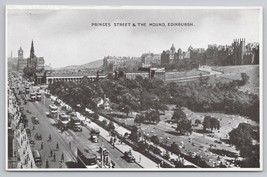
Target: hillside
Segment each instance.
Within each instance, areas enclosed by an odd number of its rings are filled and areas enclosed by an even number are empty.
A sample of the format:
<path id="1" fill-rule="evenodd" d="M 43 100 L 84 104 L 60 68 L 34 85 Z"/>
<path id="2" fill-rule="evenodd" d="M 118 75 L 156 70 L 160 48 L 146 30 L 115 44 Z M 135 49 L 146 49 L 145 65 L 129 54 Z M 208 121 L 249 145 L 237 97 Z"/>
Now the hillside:
<path id="1" fill-rule="evenodd" d="M 93 68 L 98 68 L 102 66 L 103 65 L 103 61 L 102 59 L 100 60 L 96 60 L 85 64 L 79 65 L 71 65 L 59 68 L 57 69 L 78 69 Z"/>
<path id="2" fill-rule="evenodd" d="M 246 85 L 241 87 L 240 90 L 244 91 L 245 92 L 247 91 L 258 95 L 259 93 L 259 83 L 260 79 L 259 74 L 259 65 L 242 65 L 238 66 L 230 66 L 218 67 L 214 67 L 214 69 L 225 72 L 223 74 L 216 78 L 219 81 L 223 83 L 225 82 L 229 82 L 234 79 L 236 80 L 241 79 L 241 73 L 246 73 L 249 77 L 250 78 L 247 84 Z"/>

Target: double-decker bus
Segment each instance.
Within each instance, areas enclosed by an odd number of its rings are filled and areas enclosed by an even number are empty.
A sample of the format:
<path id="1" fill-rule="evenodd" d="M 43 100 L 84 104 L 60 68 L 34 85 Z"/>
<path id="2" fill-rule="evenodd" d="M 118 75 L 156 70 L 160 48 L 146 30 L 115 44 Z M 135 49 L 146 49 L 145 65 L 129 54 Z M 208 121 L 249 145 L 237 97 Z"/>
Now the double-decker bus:
<path id="1" fill-rule="evenodd" d="M 25 93 L 28 94 L 29 94 L 30 90 L 30 88 L 31 87 L 27 86 L 25 88 Z"/>
<path id="2" fill-rule="evenodd" d="M 81 124 L 81 120 L 79 118 L 75 116 L 71 116 L 70 121 L 70 126 L 73 131 L 76 131 L 81 132 L 82 130 Z"/>
<path id="3" fill-rule="evenodd" d="M 50 105 L 49 106 L 49 113 L 50 117 L 54 117 L 53 118 L 57 117 L 58 111 L 58 107 L 56 105 L 52 104 Z"/>
<path id="4" fill-rule="evenodd" d="M 70 122 L 70 116 L 64 113 L 60 113 L 59 116 L 58 122 L 59 128 L 63 130 L 67 130 L 69 126 Z"/>
<path id="5" fill-rule="evenodd" d="M 41 101 L 41 98 L 42 96 L 40 91 L 36 92 L 36 99 L 37 101 Z"/>
<path id="6" fill-rule="evenodd" d="M 78 147 L 77 150 L 77 164 L 78 168 L 91 168 L 89 169 L 99 168 L 98 164 L 97 163 L 97 156 L 92 150 L 85 146 L 81 146 L 83 147 Z"/>
<path id="7" fill-rule="evenodd" d="M 31 101 L 35 101 L 36 99 L 36 94 L 37 93 L 34 92 L 30 93 L 30 95 Z"/>

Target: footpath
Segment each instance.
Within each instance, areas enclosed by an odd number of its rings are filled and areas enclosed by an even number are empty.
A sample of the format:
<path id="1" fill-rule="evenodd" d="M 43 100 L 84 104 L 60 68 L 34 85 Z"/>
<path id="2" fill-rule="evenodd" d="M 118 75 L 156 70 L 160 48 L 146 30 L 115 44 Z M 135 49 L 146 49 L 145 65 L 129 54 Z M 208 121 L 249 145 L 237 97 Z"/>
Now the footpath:
<path id="1" fill-rule="evenodd" d="M 136 163 L 138 163 L 141 167 L 146 168 L 158 168 L 158 164 L 148 158 L 142 154 L 138 152 L 133 150 L 130 146 L 124 143 L 117 143 L 116 142 L 115 147 L 123 153 L 126 151 L 127 151 L 131 150 L 132 154 L 135 158 L 136 159 Z M 98 129 L 100 133 L 100 134 L 103 138 L 109 142 L 111 137 L 109 132 L 93 122 L 85 121 L 86 126 L 92 129 Z M 77 117 L 81 117 L 78 112 Z"/>
<path id="2" fill-rule="evenodd" d="M 131 150 L 132 154 L 135 158 L 137 163 L 144 168 L 159 168 L 159 164 L 156 163 L 148 158 L 142 154 L 138 152 L 133 150 L 130 146 L 124 143 L 122 144 L 119 142 L 115 144 L 115 147 L 123 153 L 126 151 L 127 151 Z M 76 112 L 77 117 L 82 121 L 84 121 L 87 126 L 88 127 L 92 129 L 97 129 L 100 131 L 100 135 L 104 138 L 109 142 L 111 137 L 109 132 L 93 122 L 89 122 L 87 118 L 79 113 L 80 112 Z M 123 136 L 126 133 L 130 134 L 132 132 L 127 129 L 121 126 L 120 126 L 114 122 L 115 130 L 120 134 Z M 188 165 L 197 167 L 196 165 L 175 154 L 171 154 L 170 157 L 172 159 L 183 161 L 184 165 Z M 105 120 L 109 122 L 110 120 L 100 115 L 99 116 L 99 120 L 101 121 Z M 167 150 L 162 147 L 158 146 L 157 147 L 163 152 L 167 152 Z M 55 100 L 57 98 L 53 96 L 51 100 Z M 89 109 L 87 109 L 88 112 L 93 112 Z M 60 106 L 66 105 L 65 103 L 61 103 L 63 104 Z"/>
<path id="3" fill-rule="evenodd" d="M 23 124 L 19 122 L 21 115 L 19 111 L 19 107 L 16 102 L 15 100 L 15 96 L 11 94 L 10 96 L 9 94 L 9 102 L 8 111 L 11 115 L 11 127 L 14 131 L 14 147 L 13 145 L 14 150 L 14 154 L 18 159 L 17 168 L 23 168 L 21 169 L 30 168 L 36 168 L 30 145 L 29 140 L 27 135 Z"/>
<path id="4" fill-rule="evenodd" d="M 176 160 L 183 161 L 183 164 L 187 166 L 190 166 L 199 167 L 189 161 L 175 154 L 170 154 L 170 158 Z M 127 129 L 121 126 L 120 126 L 114 122 L 115 129 L 119 134 L 124 135 L 126 133 L 130 134 L 132 132 Z M 100 115 L 99 116 L 99 120 L 101 121 L 105 120 L 109 122 L 110 120 Z M 158 148 L 163 152 L 167 152 L 167 150 L 166 149 L 162 147 L 157 145 Z M 153 144 L 151 141 L 150 144 Z"/>

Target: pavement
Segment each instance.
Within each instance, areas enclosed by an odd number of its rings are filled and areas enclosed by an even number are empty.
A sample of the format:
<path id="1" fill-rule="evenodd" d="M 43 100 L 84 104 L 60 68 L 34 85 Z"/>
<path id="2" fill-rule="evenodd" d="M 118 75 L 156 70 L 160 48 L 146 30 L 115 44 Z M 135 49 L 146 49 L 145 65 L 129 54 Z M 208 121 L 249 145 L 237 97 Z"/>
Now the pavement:
<path id="1" fill-rule="evenodd" d="M 115 129 L 119 134 L 124 135 L 126 133 L 130 134 L 132 132 L 123 127 L 118 125 L 119 124 L 114 123 Z M 135 158 L 138 159 L 142 159 L 140 164 L 141 166 L 142 160 L 147 161 L 148 158 L 143 155 L 140 155 L 140 153 L 132 150 L 132 152 Z M 119 144 L 115 146 L 118 148 L 121 148 L 122 152 L 129 151 L 127 150 L 132 149 L 124 145 L 120 145 L 120 143 L 117 143 Z M 194 164 L 184 159 L 181 159 L 184 161 L 184 165 L 188 165 L 197 167 L 199 167 Z M 144 168 L 158 168 L 158 164 L 154 163 L 153 161 L 154 164 L 148 165 L 145 166 L 149 166 Z M 181 157 L 177 155 L 173 154 L 171 156 L 172 159 L 180 159 Z M 108 121 L 110 120 L 102 116 L 99 116 L 99 120 L 101 121 L 105 120 Z M 167 152 L 167 150 L 165 148 L 158 146 L 157 147 L 163 152 Z M 154 165 L 156 164 L 156 166 Z M 107 137 L 108 139 L 108 136 Z"/>
<path id="2" fill-rule="evenodd" d="M 132 151 L 132 154 L 135 158 L 137 163 L 144 168 L 158 168 L 158 164 L 148 158 L 142 154 L 138 152 L 133 150 L 129 145 L 125 144 L 118 143 L 114 146 L 118 149 L 123 153 L 130 150 Z M 85 123 L 87 126 L 88 127 L 93 129 L 97 129 L 100 131 L 100 135 L 109 142 L 111 137 L 109 132 L 93 122 L 86 121 Z M 130 131 L 124 128 L 119 126 L 115 123 L 114 123 L 116 131 L 120 134 L 123 135 L 127 132 L 130 133 Z M 86 120 L 80 113 L 76 112 L 78 118 L 79 118 L 82 120 Z M 108 121 L 110 121 L 102 116 L 99 116 L 99 120 L 103 120 L 105 119 Z"/>
<path id="3" fill-rule="evenodd" d="M 30 168 L 36 168 L 36 167 L 29 142 L 28 137 L 22 123 L 19 124 L 19 120 L 21 116 L 21 114 L 18 110 L 18 106 L 14 100 L 15 100 L 15 96 L 11 93 L 9 96 L 9 100 L 8 112 L 12 114 L 13 119 L 12 120 L 12 124 L 11 126 L 15 133 L 14 133 L 16 145 L 18 145 L 18 147 L 15 147 L 14 145 L 15 150 L 14 151 L 16 158 L 17 156 L 19 160 L 20 159 L 17 164 L 17 168 L 23 168 L 21 169 Z"/>

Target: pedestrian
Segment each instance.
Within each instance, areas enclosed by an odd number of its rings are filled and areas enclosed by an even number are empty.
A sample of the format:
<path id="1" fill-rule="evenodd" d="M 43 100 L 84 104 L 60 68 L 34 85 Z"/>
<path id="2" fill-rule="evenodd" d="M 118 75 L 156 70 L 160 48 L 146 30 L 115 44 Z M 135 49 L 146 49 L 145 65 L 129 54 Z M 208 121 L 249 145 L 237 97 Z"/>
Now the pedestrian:
<path id="1" fill-rule="evenodd" d="M 33 130 L 35 130 L 35 126 L 33 124 Z"/>
<path id="2" fill-rule="evenodd" d="M 50 133 L 49 135 L 49 139 L 47 140 L 51 141 L 52 140 L 51 135 Z"/>
<path id="3" fill-rule="evenodd" d="M 113 160 L 111 160 L 112 169 L 113 168 L 115 168 L 115 164 Z"/>
<path id="4" fill-rule="evenodd" d="M 59 144 L 57 142 L 56 147 L 57 151 L 59 148 Z"/>
<path id="5" fill-rule="evenodd" d="M 47 159 L 46 161 L 46 167 L 44 168 L 49 168 L 49 163 Z"/>
<path id="6" fill-rule="evenodd" d="M 54 156 L 53 155 L 53 151 L 51 149 L 50 151 L 50 157 Z"/>
<path id="7" fill-rule="evenodd" d="M 64 162 L 64 153 L 62 152 L 61 158 L 61 162 Z"/>
<path id="8" fill-rule="evenodd" d="M 43 148 L 43 141 L 41 144 L 41 151 Z"/>
<path id="9" fill-rule="evenodd" d="M 31 168 L 33 168 L 33 165 L 31 160 Z"/>
<path id="10" fill-rule="evenodd" d="M 54 153 L 53 157 L 53 161 L 56 161 L 56 154 Z"/>

